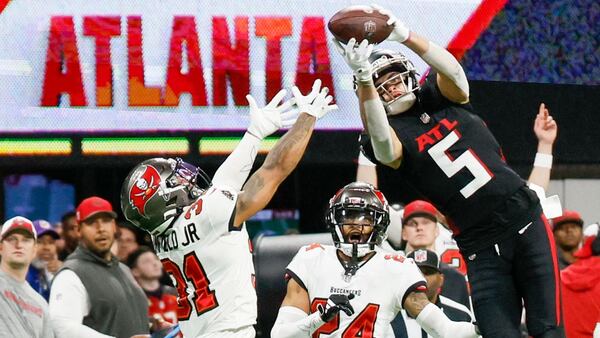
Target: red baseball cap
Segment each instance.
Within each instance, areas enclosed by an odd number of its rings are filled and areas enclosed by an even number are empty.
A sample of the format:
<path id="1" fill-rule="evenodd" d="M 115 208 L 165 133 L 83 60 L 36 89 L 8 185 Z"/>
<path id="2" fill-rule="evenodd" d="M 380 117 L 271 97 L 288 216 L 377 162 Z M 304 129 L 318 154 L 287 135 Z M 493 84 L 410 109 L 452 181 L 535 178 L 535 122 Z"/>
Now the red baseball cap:
<path id="1" fill-rule="evenodd" d="M 415 200 L 405 206 L 404 210 L 403 219 L 403 224 L 406 224 L 412 217 L 421 216 L 427 217 L 432 219 L 432 220 L 437 222 L 437 218 L 438 210 L 430 203 L 423 200 Z"/>
<path id="2" fill-rule="evenodd" d="M 84 199 L 77 208 L 76 213 L 76 218 L 79 223 L 84 221 L 88 219 L 93 216 L 103 213 L 108 215 L 116 219 L 117 215 L 113 210 L 111 203 L 106 200 L 96 196 L 95 196 Z"/>
<path id="3" fill-rule="evenodd" d="M 570 210 L 563 210 L 563 212 L 562 216 L 557 217 L 552 220 L 553 228 L 553 230 L 564 223 L 575 223 L 582 227 L 583 227 L 583 220 L 581 216 L 578 212 Z"/>
<path id="4" fill-rule="evenodd" d="M 19 215 L 8 220 L 3 224 L 0 236 L 3 239 L 9 235 L 13 231 L 21 229 L 24 230 L 32 235 L 34 239 L 37 239 L 37 233 L 33 223 L 28 219 Z"/>

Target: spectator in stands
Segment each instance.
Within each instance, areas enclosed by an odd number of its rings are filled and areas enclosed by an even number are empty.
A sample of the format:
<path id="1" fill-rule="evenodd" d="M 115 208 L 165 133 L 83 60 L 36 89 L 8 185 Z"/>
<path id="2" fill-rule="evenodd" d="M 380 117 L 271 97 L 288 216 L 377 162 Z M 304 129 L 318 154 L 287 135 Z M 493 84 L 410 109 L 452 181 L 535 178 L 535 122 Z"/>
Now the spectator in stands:
<path id="1" fill-rule="evenodd" d="M 33 223 L 37 233 L 37 254 L 31 265 L 27 274 L 27 280 L 33 289 L 43 296 L 47 302 L 50 294 L 50 285 L 54 276 L 63 264 L 58 258 L 58 254 L 56 245 L 56 241 L 59 237 L 58 233 L 53 229 L 50 223 L 44 220 L 36 220 Z"/>
<path id="2" fill-rule="evenodd" d="M 26 281 L 26 275 L 30 265 L 36 254 L 37 247 L 36 242 L 37 236 L 35 228 L 31 221 L 23 217 L 18 216 L 5 221 L 0 234 L 0 253 L 2 258 L 0 264 L 0 337 L 20 337 L 53 338 L 54 334 L 48 311 L 48 306 L 46 302 Z"/>
<path id="3" fill-rule="evenodd" d="M 564 312 L 565 328 L 568 337 L 591 337 L 600 317 L 600 236 L 595 236 L 587 238 L 582 248 L 573 255 L 578 259 L 569 266 L 561 271 L 562 289 Z"/>
<path id="4" fill-rule="evenodd" d="M 553 231 L 557 247 L 559 266 L 561 270 L 573 263 L 577 259 L 574 255 L 581 245 L 583 237 L 583 221 L 579 213 L 571 210 L 564 210 L 562 216 L 553 219 Z"/>
<path id="5" fill-rule="evenodd" d="M 440 262 L 437 253 L 433 251 L 424 249 L 418 249 L 411 252 L 407 257 L 413 259 L 423 274 L 427 282 L 427 296 L 430 302 L 441 308 L 446 315 L 450 320 L 457 321 L 473 322 L 473 316 L 471 312 L 467 307 L 439 294 L 444 283 L 444 276 L 440 269 Z M 419 326 L 416 320 L 407 315 L 406 311 L 403 310 L 402 313 L 406 327 L 406 333 L 407 337 L 427 337 L 427 333 Z M 403 336 L 403 331 L 396 335 L 398 338 Z"/>
<path id="6" fill-rule="evenodd" d="M 405 252 L 408 254 L 417 249 L 425 249 L 433 251 L 437 251 L 436 242 L 440 232 L 437 221 L 439 212 L 432 204 L 421 200 L 416 200 L 405 206 L 402 222 L 402 239 L 407 242 Z M 442 263 L 440 268 L 445 280 L 441 293 L 444 296 L 462 304 L 468 308 L 470 308 L 469 294 L 465 277 L 454 268 L 446 264 Z"/>
<path id="7" fill-rule="evenodd" d="M 117 256 L 120 261 L 124 263 L 128 262 L 128 256 L 139 248 L 139 244 L 137 240 L 137 235 L 135 231 L 131 226 L 124 222 L 118 222 L 117 242 L 116 240 L 118 246 L 117 251 Z"/>
<path id="8" fill-rule="evenodd" d="M 147 300 L 142 290 L 135 281 L 128 267 L 122 263 L 111 253 L 110 249 L 115 239 L 117 215 L 108 201 L 98 197 L 91 197 L 82 201 L 77 208 L 76 218 L 81 236 L 81 243 L 65 262 L 63 267 L 56 275 L 52 285 L 50 297 L 50 311 L 58 336 L 71 337 L 97 337 L 101 334 L 116 337 L 130 337 L 136 335 L 146 337 L 149 329 Z"/>
<path id="9" fill-rule="evenodd" d="M 59 258 L 61 261 L 65 261 L 69 254 L 75 251 L 79 243 L 80 236 L 79 231 L 79 226 L 77 222 L 75 212 L 71 211 L 63 215 L 61 219 L 62 229 L 62 236 L 65 242 L 65 246 L 63 250 L 59 253 Z"/>
<path id="10" fill-rule="evenodd" d="M 173 323 L 177 323 L 177 291 L 172 287 L 160 283 L 160 279 L 163 273 L 162 265 L 156 254 L 149 247 L 141 246 L 128 256 L 127 264 L 130 268 L 133 275 L 138 283 L 144 291 L 148 299 L 149 307 L 149 316 L 159 321 L 166 321 Z"/>

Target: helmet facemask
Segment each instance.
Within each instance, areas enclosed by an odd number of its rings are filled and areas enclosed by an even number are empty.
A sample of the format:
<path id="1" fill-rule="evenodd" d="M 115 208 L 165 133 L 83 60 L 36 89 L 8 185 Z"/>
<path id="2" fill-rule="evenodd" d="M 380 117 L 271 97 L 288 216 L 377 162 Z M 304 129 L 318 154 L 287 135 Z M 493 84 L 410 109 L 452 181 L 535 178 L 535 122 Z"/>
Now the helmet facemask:
<path id="1" fill-rule="evenodd" d="M 389 223 L 389 215 L 387 209 L 387 202 L 372 203 L 372 199 L 379 200 L 371 186 L 363 183 L 364 186 L 355 187 L 344 192 L 343 188 L 330 202 L 330 207 L 326 216 L 326 221 L 330 229 L 335 246 L 345 255 L 351 258 L 346 267 L 346 275 L 354 275 L 359 266 L 359 259 L 373 251 L 376 245 L 380 245 L 386 236 L 386 230 Z M 353 226 L 360 229 L 360 238 L 356 236 L 357 230 L 351 230 L 344 234 L 344 227 Z M 368 234 L 365 234 L 365 227 L 372 227 L 372 231 Z"/>
<path id="2" fill-rule="evenodd" d="M 165 185 L 163 189 L 161 189 L 163 194 L 168 194 L 175 193 L 181 190 L 185 190 L 187 197 L 191 202 L 187 203 L 182 201 L 185 206 L 189 205 L 204 193 L 211 185 L 211 181 L 208 175 L 198 167 L 192 165 L 184 161 L 180 158 L 169 159 L 170 162 L 174 163 L 173 170 L 169 177 L 164 181 Z"/>
<path id="3" fill-rule="evenodd" d="M 376 88 L 388 115 L 394 115 L 402 113 L 408 110 L 413 106 L 417 99 L 415 93 L 420 87 L 416 77 L 418 74 L 412 62 L 401 53 L 397 52 L 386 53 L 372 62 L 373 70 L 373 81 L 375 83 L 382 77 L 391 72 L 396 72 L 397 74 L 393 75 L 378 85 Z M 402 94 L 396 97 L 385 88 L 393 84 L 397 84 L 403 87 Z M 384 94 L 389 95 L 389 100 L 384 99 Z"/>

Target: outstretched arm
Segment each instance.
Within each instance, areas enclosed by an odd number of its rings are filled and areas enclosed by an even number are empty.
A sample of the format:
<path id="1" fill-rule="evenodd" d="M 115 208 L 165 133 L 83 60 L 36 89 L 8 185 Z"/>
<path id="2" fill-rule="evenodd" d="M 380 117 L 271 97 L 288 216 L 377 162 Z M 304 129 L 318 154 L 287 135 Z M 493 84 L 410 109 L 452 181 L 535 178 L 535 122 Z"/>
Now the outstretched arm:
<path id="1" fill-rule="evenodd" d="M 452 321 L 444 314 L 442 310 L 430 302 L 424 292 L 411 292 L 405 299 L 403 306 L 411 317 L 415 318 L 418 324 L 430 335 L 436 338 L 474 338 L 479 336 L 475 325 L 468 322 L 456 322 Z"/>
<path id="2" fill-rule="evenodd" d="M 247 131 L 240 142 L 233 151 L 219 168 L 212 179 L 214 186 L 227 187 L 236 191 L 240 191 L 250 172 L 263 139 L 283 127 L 289 127 L 294 123 L 297 117 L 297 111 L 290 110 L 295 102 L 292 98 L 280 105 L 279 104 L 286 94 L 287 90 L 283 89 L 263 108 L 259 108 L 254 98 L 250 95 L 246 96 L 250 109 L 250 124 Z"/>
<path id="3" fill-rule="evenodd" d="M 398 20 L 392 12 L 376 5 L 371 6 L 381 13 L 389 17 L 387 25 L 394 25 L 394 29 L 388 39 L 402 43 L 417 54 L 429 65 L 437 72 L 437 83 L 442 94 L 448 99 L 456 103 L 467 103 L 469 99 L 469 87 L 465 72 L 454 56 L 445 49 L 410 30 L 402 21 Z"/>
<path id="4" fill-rule="evenodd" d="M 359 100 L 359 106 L 363 125 L 370 137 L 375 156 L 378 161 L 393 168 L 399 167 L 402 156 L 402 145 L 397 136 L 389 124 L 384 106 L 375 88 L 372 77 L 372 67 L 368 59 L 374 46 L 368 44 L 368 40 L 364 40 L 357 46 L 356 41 L 353 37 L 344 47 L 337 39 L 333 41 L 336 48 L 353 71 L 357 81 L 357 93 Z"/>
<path id="5" fill-rule="evenodd" d="M 552 162 L 553 145 L 557 136 L 557 125 L 550 114 L 544 103 L 540 103 L 539 110 L 534 122 L 534 132 L 538 140 L 538 144 L 536 156 L 534 161 L 534 165 L 530 174 L 528 181 L 547 190 L 550 179 L 550 177 Z"/>
<path id="6" fill-rule="evenodd" d="M 234 226 L 238 227 L 245 221 L 268 204 L 278 187 L 296 167 L 305 151 L 313 131 L 315 121 L 334 108 L 328 104 L 332 101 L 332 96 L 327 96 L 328 91 L 326 87 L 319 91 L 321 80 L 317 80 L 312 92 L 306 97 L 299 97 L 296 89 L 295 93 L 296 101 L 300 99 L 305 100 L 303 105 L 299 103 L 299 109 L 303 112 L 292 127 L 277 143 L 267 156 L 264 163 L 250 178 L 239 195 L 237 200 Z"/>

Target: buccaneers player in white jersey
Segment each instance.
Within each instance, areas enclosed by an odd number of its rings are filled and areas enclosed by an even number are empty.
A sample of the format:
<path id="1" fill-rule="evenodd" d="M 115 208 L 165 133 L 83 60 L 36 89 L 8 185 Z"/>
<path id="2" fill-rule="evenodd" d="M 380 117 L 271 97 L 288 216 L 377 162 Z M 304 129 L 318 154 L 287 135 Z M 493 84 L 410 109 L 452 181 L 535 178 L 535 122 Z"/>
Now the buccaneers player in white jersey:
<path id="1" fill-rule="evenodd" d="M 287 268 L 288 285 L 286 294 L 271 334 L 272 338 L 303 337 L 394 337 L 390 323 L 401 309 L 405 309 L 433 337 L 478 337 L 476 328 L 472 323 L 450 321 L 439 308 L 429 302 L 426 295 L 426 281 L 413 260 L 375 248 L 384 240 L 389 220 L 388 205 L 382 193 L 368 183 L 356 182 L 343 187 L 330 201 L 326 221 L 331 231 L 335 247 L 318 244 L 302 247 Z"/>
<path id="2" fill-rule="evenodd" d="M 256 322 L 256 293 L 254 287 L 254 270 L 247 232 L 243 222 L 267 205 L 280 184 L 297 165 L 308 143 L 316 120 L 335 108 L 326 88 L 320 89 L 321 81 L 316 80 L 311 93 L 305 97 L 294 87 L 294 99 L 278 105 L 287 92 L 282 89 L 265 108 L 259 108 L 251 96 L 247 96 L 250 106 L 250 126 L 235 150 L 219 168 L 212 181 L 198 168 L 179 159 L 154 158 L 143 162 L 136 166 L 125 180 L 121 195 L 122 208 L 127 220 L 152 234 L 155 250 L 178 291 L 178 318 L 181 330 L 185 337 L 255 337 L 253 326 Z M 284 135 L 270 152 L 261 168 L 253 174 L 240 191 L 251 169 L 262 139 L 279 129 L 293 124 L 292 128 Z M 290 109 L 295 104 L 301 113 L 296 119 L 297 113 Z"/>

